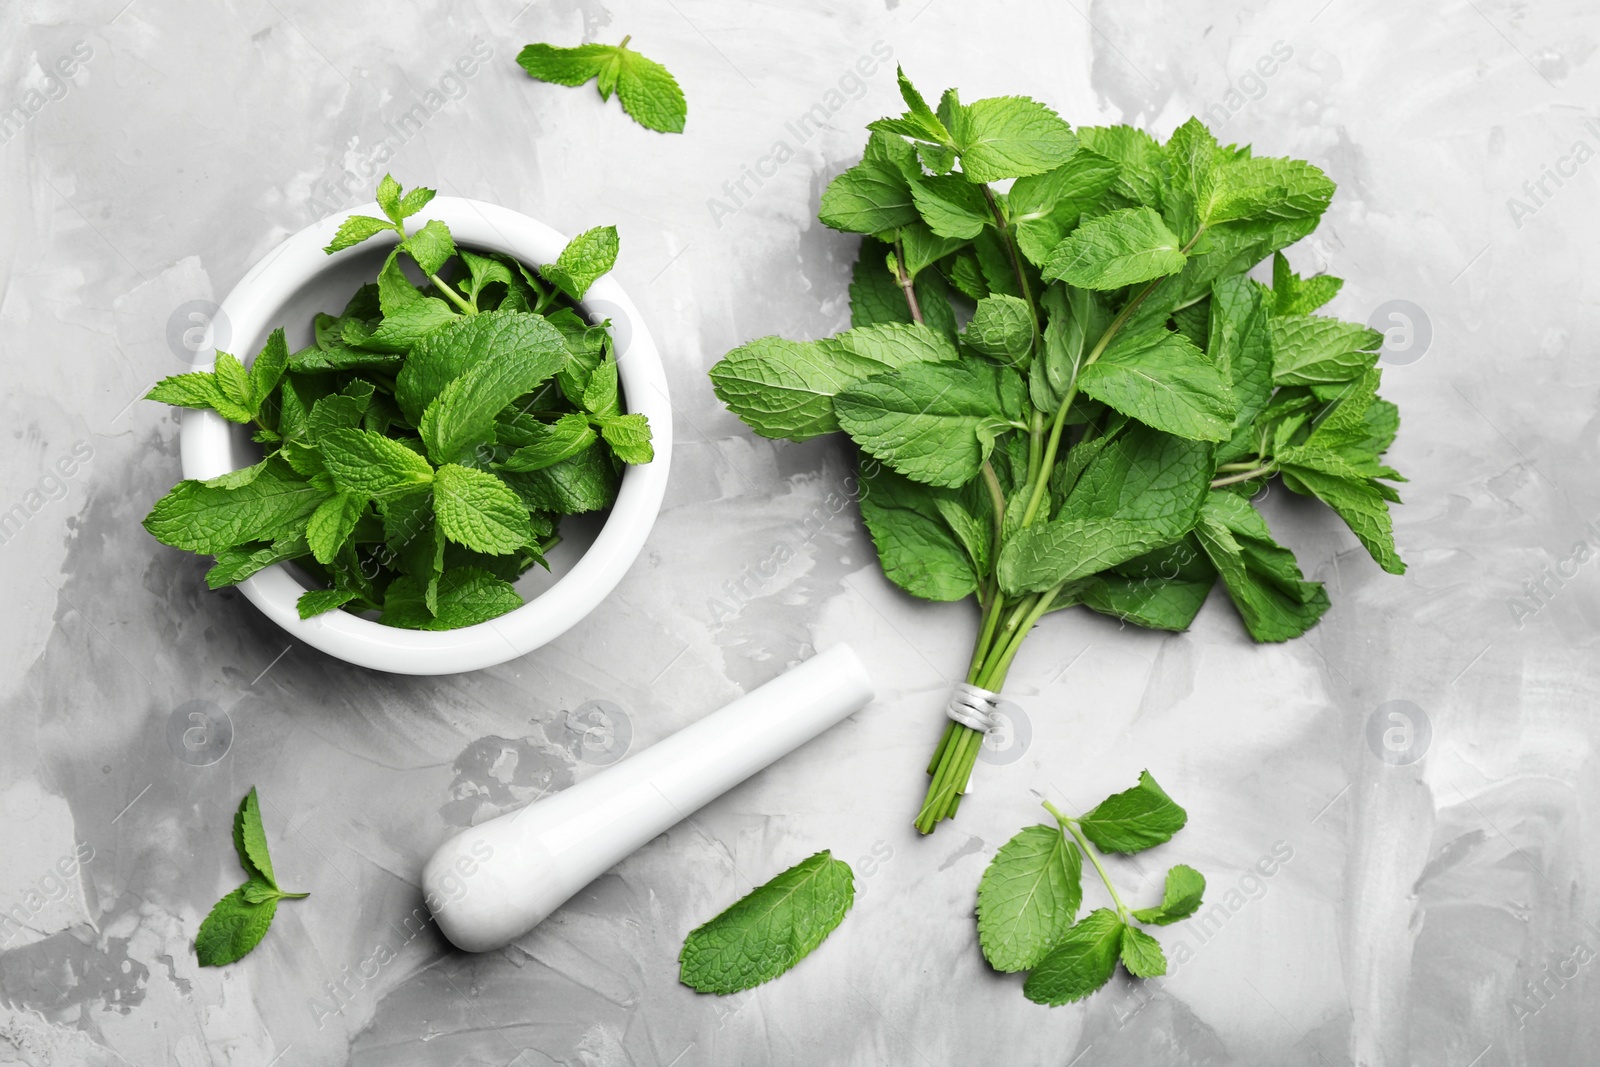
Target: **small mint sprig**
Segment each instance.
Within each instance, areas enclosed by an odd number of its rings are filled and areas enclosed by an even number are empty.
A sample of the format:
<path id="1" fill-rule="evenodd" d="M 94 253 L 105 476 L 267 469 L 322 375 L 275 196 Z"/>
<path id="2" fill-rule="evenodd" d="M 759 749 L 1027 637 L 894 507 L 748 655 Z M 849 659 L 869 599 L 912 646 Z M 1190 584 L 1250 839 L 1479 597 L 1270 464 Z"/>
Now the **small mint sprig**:
<path id="1" fill-rule="evenodd" d="M 262 939 L 274 918 L 278 901 L 282 899 L 304 899 L 309 893 L 283 891 L 276 882 L 259 808 L 257 791 L 253 786 L 241 802 L 234 819 L 233 838 L 240 862 L 248 877 L 246 882 L 220 900 L 202 923 L 196 938 L 195 951 L 200 966 L 220 966 L 235 962 L 251 951 Z"/>

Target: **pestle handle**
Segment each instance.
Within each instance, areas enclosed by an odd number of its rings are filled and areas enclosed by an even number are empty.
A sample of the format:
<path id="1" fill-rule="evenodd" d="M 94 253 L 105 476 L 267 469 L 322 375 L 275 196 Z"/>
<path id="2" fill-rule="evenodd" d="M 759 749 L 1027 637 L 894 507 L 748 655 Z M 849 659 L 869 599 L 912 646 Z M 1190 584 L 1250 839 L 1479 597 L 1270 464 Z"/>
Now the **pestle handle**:
<path id="1" fill-rule="evenodd" d="M 855 652 L 843 644 L 828 649 L 686 728 L 556 794 L 462 831 L 441 845 L 424 869 L 422 886 L 427 903 L 445 937 L 464 951 L 484 951 L 502 947 L 524 934 L 597 876 L 697 809 L 865 705 L 874 696 L 871 681 Z"/>

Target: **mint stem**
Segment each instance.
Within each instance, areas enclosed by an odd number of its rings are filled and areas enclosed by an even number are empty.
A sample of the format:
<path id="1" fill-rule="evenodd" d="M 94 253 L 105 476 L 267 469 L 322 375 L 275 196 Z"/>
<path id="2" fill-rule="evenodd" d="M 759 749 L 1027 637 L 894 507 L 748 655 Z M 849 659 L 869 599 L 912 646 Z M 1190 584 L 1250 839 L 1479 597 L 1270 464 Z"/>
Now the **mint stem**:
<path id="1" fill-rule="evenodd" d="M 1082 833 L 1077 821 L 1061 812 L 1050 801 L 1044 801 L 1043 806 L 1077 842 L 1081 850 L 1088 858 L 1099 875 L 1115 906 L 1119 919 L 1125 924 L 1131 921 L 1131 914 L 1111 880 L 1101 860 L 1098 852 Z"/>

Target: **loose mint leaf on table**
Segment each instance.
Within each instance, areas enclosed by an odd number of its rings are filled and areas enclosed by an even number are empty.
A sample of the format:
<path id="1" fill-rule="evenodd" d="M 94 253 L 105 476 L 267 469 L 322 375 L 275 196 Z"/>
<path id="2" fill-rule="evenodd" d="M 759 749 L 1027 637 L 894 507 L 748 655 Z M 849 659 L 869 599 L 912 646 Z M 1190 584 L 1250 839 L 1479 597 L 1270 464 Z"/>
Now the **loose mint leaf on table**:
<path id="1" fill-rule="evenodd" d="M 1163 900 L 1158 907 L 1135 910 L 1132 914 L 1142 923 L 1157 925 L 1168 925 L 1188 917 L 1196 912 L 1201 904 L 1206 882 L 1204 877 L 1193 868 L 1181 863 L 1170 868 L 1166 876 Z"/>
<path id="2" fill-rule="evenodd" d="M 687 110 L 684 94 L 674 77 L 663 66 L 626 47 L 631 37 L 625 37 L 619 45 L 587 44 L 571 48 L 564 48 L 541 43 L 527 45 L 518 55 L 517 62 L 534 79 L 566 86 L 578 86 L 594 78 L 603 100 L 608 100 L 615 90 L 625 111 L 641 125 L 660 132 L 682 133 Z"/>
<path id="3" fill-rule="evenodd" d="M 957 601 L 969 595 L 977 588 L 978 578 L 971 555 L 942 513 L 940 503 L 951 496 L 950 491 L 914 482 L 882 465 L 864 477 L 860 503 L 862 518 L 874 542 L 886 577 L 913 595 L 933 601 Z"/>
<path id="4" fill-rule="evenodd" d="M 1141 851 L 1167 841 L 1186 824 L 1187 814 L 1158 785 L 1148 771 L 1142 771 L 1137 786 L 1108 798 L 1077 821 L 1081 830 L 1101 851 L 1127 853 Z"/>
<path id="5" fill-rule="evenodd" d="M 1182 269 L 1186 261 L 1179 238 L 1168 229 L 1156 213 L 1146 206 L 1115 211 L 1084 222 L 1052 251 L 1042 270 L 1045 280 L 1061 280 L 1078 287 L 1099 290 L 1112 290 L 1172 274 Z"/>
<path id="6" fill-rule="evenodd" d="M 866 451 L 912 479 L 935 485 L 958 486 L 974 478 L 1002 432 L 1022 426 L 1025 386 L 1016 372 L 975 361 L 953 362 L 916 362 L 848 387 L 833 400 L 840 426 Z"/>
<path id="7" fill-rule="evenodd" d="M 680 982 L 698 991 L 726 995 L 749 989 L 778 977 L 816 949 L 839 924 L 854 901 L 854 879 L 850 866 L 823 850 L 791 868 L 756 889 L 689 934 L 680 953 Z"/>
<path id="8" fill-rule="evenodd" d="M 527 511 L 513 491 L 501 480 L 490 473 L 454 464 L 444 464 L 434 477 L 434 504 L 442 531 L 452 540 L 478 551 L 493 554 L 505 554 L 526 545 L 532 540 Z"/>
<path id="9" fill-rule="evenodd" d="M 195 948 L 199 966 L 220 966 L 237 961 L 254 948 L 264 936 L 275 914 L 278 899 L 302 899 L 309 894 L 284 892 L 277 885 L 260 816 L 256 790 L 253 786 L 241 803 L 233 821 L 233 839 L 241 864 L 248 877 L 245 883 L 222 898 L 203 921 L 196 937 Z"/>
<path id="10" fill-rule="evenodd" d="M 1231 435 L 1237 404 L 1226 376 L 1205 354 L 1168 329 L 1156 329 L 1133 335 L 1121 334 L 1096 362 L 1084 368 L 1077 379 L 1081 392 L 1156 429 L 1191 440 L 1224 441 Z"/>
<path id="11" fill-rule="evenodd" d="M 1037 965 L 1073 925 L 1081 899 L 1082 858 L 1077 847 L 1059 827 L 1039 825 L 1025 828 L 1003 845 L 985 870 L 978 888 L 978 932 L 983 953 L 992 967 L 1003 972 L 1026 970 Z"/>
<path id="12" fill-rule="evenodd" d="M 555 263 L 541 266 L 539 272 L 575 301 L 583 298 L 590 286 L 614 267 L 620 246 L 618 232 L 614 226 L 600 226 L 587 231 L 574 238 L 563 248 Z"/>
<path id="13" fill-rule="evenodd" d="M 1029 974 L 1024 984 L 1024 996 L 1037 1003 L 1056 1006 L 1083 999 L 1106 984 L 1114 972 L 1119 956 L 1125 926 L 1114 911 L 1102 908 L 1094 911 L 1069 929 Z"/>

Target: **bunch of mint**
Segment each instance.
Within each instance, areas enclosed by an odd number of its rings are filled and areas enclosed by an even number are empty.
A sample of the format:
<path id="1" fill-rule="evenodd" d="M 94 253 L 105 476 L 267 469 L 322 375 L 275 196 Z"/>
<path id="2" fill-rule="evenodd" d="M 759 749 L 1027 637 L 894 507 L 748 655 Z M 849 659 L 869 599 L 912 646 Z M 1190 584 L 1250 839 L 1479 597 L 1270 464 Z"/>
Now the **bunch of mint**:
<path id="1" fill-rule="evenodd" d="M 405 223 L 434 197 L 433 189 L 406 192 L 387 174 L 376 190 L 385 218 L 351 216 L 325 251 L 331 254 L 385 233 L 398 239 L 375 281 L 360 288 L 339 315 L 317 314 L 313 344 L 291 353 L 279 328 L 249 366 L 219 351 L 214 370 L 168 377 L 147 398 L 189 408 L 210 408 L 229 421 L 252 426 L 264 458 L 216 479 L 182 481 L 152 508 L 143 526 L 166 545 L 217 557 L 205 578 L 212 588 L 232 585 L 272 564 L 293 561 L 321 583 L 298 600 L 301 618 L 336 609 L 376 614 L 383 624 L 416 629 L 452 629 L 490 620 L 523 604 L 512 583 L 556 543 L 559 517 L 606 508 L 615 498 L 622 466 L 652 461 L 651 434 L 644 415 L 624 413 L 611 334 L 581 316 L 578 304 L 591 284 L 612 268 L 619 248 L 614 227 L 595 228 L 573 239 L 554 262 L 533 270 L 511 257 L 457 248 L 447 227 L 437 219 L 411 230 Z"/>
<path id="2" fill-rule="evenodd" d="M 1077 604 L 1148 628 L 1185 630 L 1219 578 L 1256 641 L 1281 641 L 1304 633 L 1329 606 L 1322 584 L 1305 579 L 1291 551 L 1277 543 L 1251 499 L 1271 477 L 1330 506 L 1386 571 L 1401 573 L 1388 511 L 1400 476 L 1381 460 L 1399 428 L 1396 406 L 1377 397 L 1379 332 L 1313 313 L 1340 290 L 1338 278 L 1296 276 L 1280 251 L 1314 230 L 1335 185 L 1312 164 L 1221 145 L 1198 119 L 1183 123 L 1164 145 L 1131 126 L 1073 129 L 1045 105 L 1021 96 L 963 102 L 949 89 L 933 110 L 901 73 L 905 115 L 873 122 L 863 159 L 826 187 L 819 214 L 827 226 L 864 235 L 851 289 L 852 329 L 818 342 L 765 337 L 732 350 L 710 372 L 718 396 L 758 434 L 799 441 L 842 429 L 863 452 L 861 509 L 887 577 L 913 595 L 941 602 L 976 596 L 982 612 L 967 682 L 997 693 L 1026 634 L 1044 614 Z M 916 824 L 924 833 L 955 813 L 983 738 L 977 730 L 950 722 L 929 765 L 933 780 Z M 1267 256 L 1274 260 L 1270 287 L 1248 276 Z"/>

